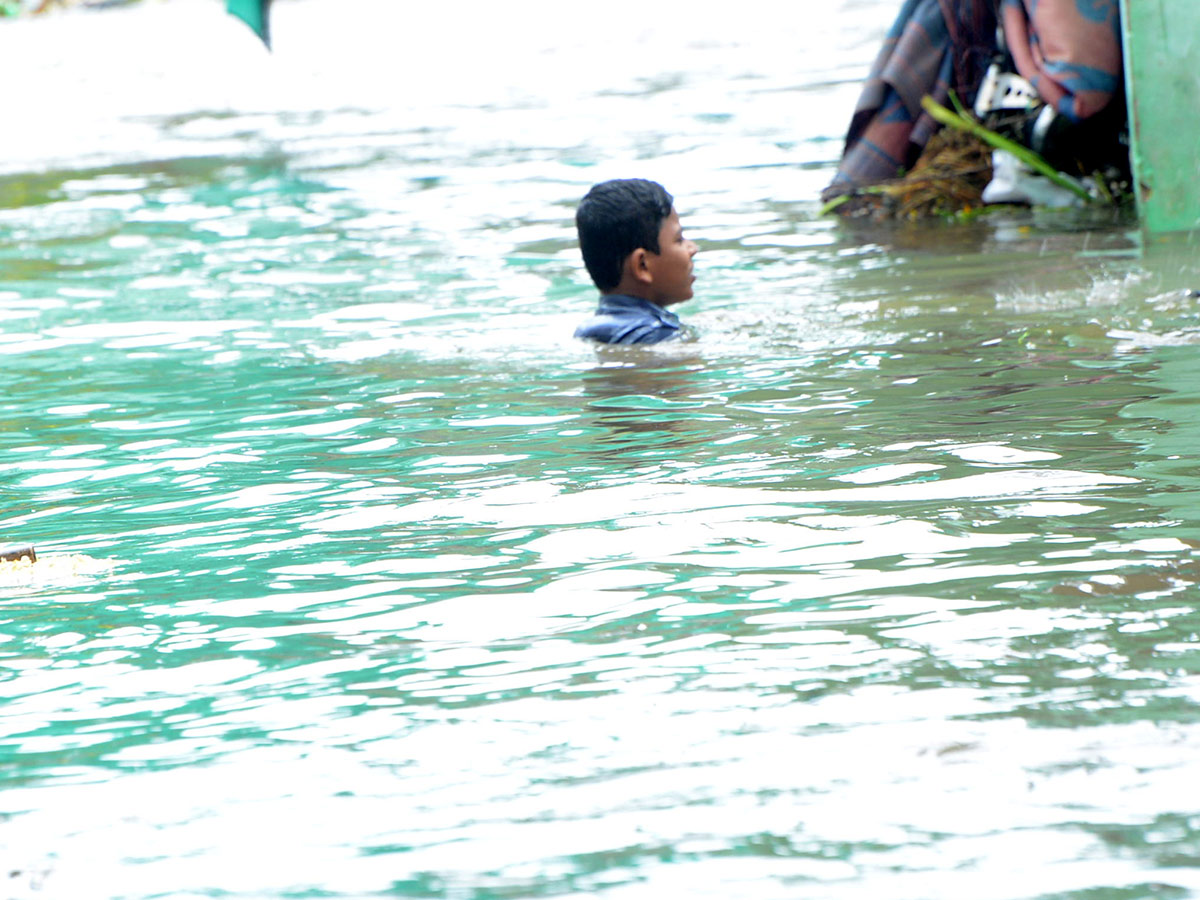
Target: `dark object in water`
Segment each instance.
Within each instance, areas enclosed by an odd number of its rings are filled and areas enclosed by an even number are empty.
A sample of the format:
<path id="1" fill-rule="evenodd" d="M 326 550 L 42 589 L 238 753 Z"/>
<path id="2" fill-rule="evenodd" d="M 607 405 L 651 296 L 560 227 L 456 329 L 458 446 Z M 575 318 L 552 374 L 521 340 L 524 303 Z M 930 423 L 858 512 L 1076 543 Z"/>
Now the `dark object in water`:
<path id="1" fill-rule="evenodd" d="M 13 562 L 20 561 L 23 557 L 28 557 L 31 563 L 38 561 L 33 545 L 8 545 L 6 546 L 0 546 L 0 562 L 7 561 Z"/>

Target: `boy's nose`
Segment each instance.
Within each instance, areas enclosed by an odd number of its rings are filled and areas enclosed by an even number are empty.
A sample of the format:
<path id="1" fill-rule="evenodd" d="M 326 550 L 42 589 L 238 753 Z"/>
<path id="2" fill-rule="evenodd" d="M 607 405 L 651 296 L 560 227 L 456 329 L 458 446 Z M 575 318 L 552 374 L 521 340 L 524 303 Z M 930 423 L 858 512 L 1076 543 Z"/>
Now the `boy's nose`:
<path id="1" fill-rule="evenodd" d="M 698 251 L 698 245 L 694 241 L 688 240 L 688 250 L 689 256 L 694 256 Z"/>

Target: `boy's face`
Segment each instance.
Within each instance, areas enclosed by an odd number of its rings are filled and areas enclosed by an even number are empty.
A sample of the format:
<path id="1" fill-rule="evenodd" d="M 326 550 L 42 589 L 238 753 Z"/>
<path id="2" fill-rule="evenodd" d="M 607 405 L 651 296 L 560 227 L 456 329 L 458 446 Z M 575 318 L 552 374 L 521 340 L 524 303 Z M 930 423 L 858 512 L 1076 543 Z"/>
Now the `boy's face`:
<path id="1" fill-rule="evenodd" d="M 652 296 L 648 297 L 662 307 L 692 298 L 694 277 L 692 259 L 698 249 L 696 244 L 684 238 L 679 216 L 673 208 L 671 212 L 662 222 L 659 233 L 659 254 L 646 251 L 646 262 L 651 274 L 650 288 Z"/>

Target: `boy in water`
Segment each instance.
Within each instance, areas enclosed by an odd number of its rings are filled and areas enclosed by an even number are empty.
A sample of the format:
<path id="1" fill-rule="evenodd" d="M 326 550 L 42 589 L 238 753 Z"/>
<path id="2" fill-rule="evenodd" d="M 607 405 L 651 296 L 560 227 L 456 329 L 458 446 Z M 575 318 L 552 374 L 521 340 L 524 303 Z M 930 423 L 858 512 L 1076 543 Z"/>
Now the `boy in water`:
<path id="1" fill-rule="evenodd" d="M 692 258 L 698 249 L 695 243 L 684 238 L 678 214 L 673 207 L 673 198 L 657 183 L 639 178 L 607 181 L 593 186 L 580 203 L 575 217 L 584 264 L 601 294 L 597 313 L 575 331 L 575 337 L 615 344 L 656 343 L 676 336 L 682 327 L 678 318 L 663 307 L 692 298 Z"/>

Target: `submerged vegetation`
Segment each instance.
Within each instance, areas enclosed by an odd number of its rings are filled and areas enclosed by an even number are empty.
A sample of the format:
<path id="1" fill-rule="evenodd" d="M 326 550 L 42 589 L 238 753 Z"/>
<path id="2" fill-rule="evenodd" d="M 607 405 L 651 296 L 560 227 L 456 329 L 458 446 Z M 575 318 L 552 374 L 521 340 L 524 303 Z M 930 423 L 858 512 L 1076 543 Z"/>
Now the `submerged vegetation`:
<path id="1" fill-rule="evenodd" d="M 834 199 L 824 207 L 823 212 L 836 212 L 839 216 L 901 221 L 961 217 L 983 207 L 982 193 L 992 176 L 990 147 L 976 135 L 944 127 L 930 140 L 918 161 L 908 173 L 893 180 L 863 187 Z"/>

